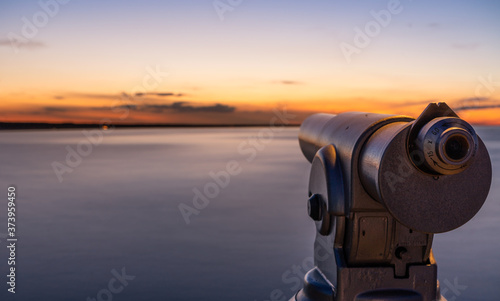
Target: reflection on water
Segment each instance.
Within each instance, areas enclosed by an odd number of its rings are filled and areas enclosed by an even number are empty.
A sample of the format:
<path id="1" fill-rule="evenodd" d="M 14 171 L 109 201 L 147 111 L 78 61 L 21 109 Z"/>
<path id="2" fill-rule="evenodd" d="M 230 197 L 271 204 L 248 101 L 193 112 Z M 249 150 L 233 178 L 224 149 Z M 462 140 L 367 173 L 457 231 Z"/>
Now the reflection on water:
<path id="1" fill-rule="evenodd" d="M 117 130 L 105 132 L 102 142 L 92 146 L 88 154 L 74 168 L 67 165 L 68 148 L 75 149 L 86 139 L 82 131 L 0 132 L 0 175 L 3 192 L 9 184 L 16 184 L 19 194 L 18 209 L 17 300 L 85 300 L 97 297 L 114 276 L 110 271 L 125 268 L 126 274 L 135 276 L 120 293 L 113 296 L 115 300 L 268 300 L 277 288 L 283 292 L 283 300 L 293 294 L 311 256 L 315 230 L 306 213 L 305 200 L 307 189 L 309 163 L 303 157 L 297 144 L 297 129 L 287 129 L 259 144 L 249 137 L 259 134 L 260 128 L 218 129 L 165 129 Z M 442 285 L 457 282 L 466 288 L 456 300 L 496 300 L 500 292 L 499 282 L 500 258 L 498 251 L 500 176 L 500 129 L 484 127 L 477 130 L 489 148 L 494 165 L 494 181 L 489 199 L 476 217 L 465 226 L 452 232 L 435 236 L 434 249 Z M 216 183 L 216 178 L 223 184 L 209 188 L 215 196 L 207 203 L 196 198 L 193 188 L 203 192 L 208 183 Z M 181 203 L 195 209 L 187 225 L 177 206 Z M 51 164 L 56 161 L 68 167 L 60 183 Z M 234 161 L 241 170 L 225 179 L 223 175 L 229 161 Z M 3 275 L 7 270 L 7 248 L 0 248 L 0 267 Z M 0 292 L 0 300 L 13 300 L 3 280 L 4 287 Z M 6 224 L 6 206 L 0 206 L 0 224 Z M 0 228 L 0 234 L 6 232 L 6 228 Z"/>

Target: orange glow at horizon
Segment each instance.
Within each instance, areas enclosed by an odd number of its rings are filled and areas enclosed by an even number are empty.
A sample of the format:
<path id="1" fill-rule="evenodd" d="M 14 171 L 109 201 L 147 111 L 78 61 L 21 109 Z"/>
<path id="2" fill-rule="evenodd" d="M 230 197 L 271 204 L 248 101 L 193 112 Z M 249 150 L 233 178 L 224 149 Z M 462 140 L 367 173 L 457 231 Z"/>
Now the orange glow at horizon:
<path id="1" fill-rule="evenodd" d="M 74 93 L 69 103 L 66 98 L 58 99 L 51 98 L 46 100 L 40 97 L 19 97 L 20 101 L 6 101 L 0 104 L 0 122 L 31 122 L 54 123 L 97 123 L 105 119 L 118 124 L 145 124 L 149 123 L 166 124 L 267 124 L 273 109 L 283 107 L 288 111 L 298 115 L 293 124 L 299 124 L 306 117 L 311 114 L 320 112 L 336 114 L 344 112 L 353 111 L 405 115 L 416 118 L 430 102 L 439 102 L 431 100 L 411 102 L 401 102 L 363 98 L 348 98 L 327 100 L 327 97 L 304 101 L 299 100 L 289 101 L 285 98 L 279 98 L 275 101 L 232 102 L 226 101 L 220 102 L 234 107 L 234 112 L 198 112 L 194 113 L 170 110 L 159 112 L 129 109 L 125 105 L 135 105 L 139 107 L 146 104 L 168 104 L 178 101 L 182 103 L 183 99 L 164 100 L 156 98 L 148 98 L 146 102 L 140 98 L 126 98 L 111 94 L 103 94 L 94 96 Z M 458 111 L 459 116 L 472 124 L 491 125 L 500 125 L 500 107 L 489 109 L 467 110 Z M 219 102 L 196 102 L 194 106 L 201 106 L 215 104 Z M 453 107 L 456 102 L 446 102 Z"/>

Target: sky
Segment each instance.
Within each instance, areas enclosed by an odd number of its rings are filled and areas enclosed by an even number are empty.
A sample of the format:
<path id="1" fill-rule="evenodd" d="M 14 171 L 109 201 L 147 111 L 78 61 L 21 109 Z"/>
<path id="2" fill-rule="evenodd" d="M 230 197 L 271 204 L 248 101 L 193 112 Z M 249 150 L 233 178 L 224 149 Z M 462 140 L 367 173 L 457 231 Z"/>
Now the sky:
<path id="1" fill-rule="evenodd" d="M 475 124 L 500 124 L 500 1 L 414 1 L 408 0 L 366 1 L 218 0 L 122 1 L 114 0 L 66 0 L 14 1 L 0 0 L 0 122 L 49 122 L 98 123 L 104 120 L 115 123 L 252 124 L 268 124 L 277 111 L 295 116 L 293 123 L 299 123 L 308 115 L 318 112 L 336 113 L 357 111 L 407 115 L 417 117 L 430 102 L 446 102 L 463 118 Z"/>

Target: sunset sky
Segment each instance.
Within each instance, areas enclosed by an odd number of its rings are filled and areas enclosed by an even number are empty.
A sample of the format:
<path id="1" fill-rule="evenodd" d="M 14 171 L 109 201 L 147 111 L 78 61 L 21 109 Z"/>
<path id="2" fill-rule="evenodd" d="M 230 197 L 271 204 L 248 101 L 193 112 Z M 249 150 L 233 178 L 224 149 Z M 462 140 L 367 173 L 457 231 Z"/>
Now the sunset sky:
<path id="1" fill-rule="evenodd" d="M 0 1 L 0 122 L 51 122 L 98 123 L 106 117 L 116 123 L 186 123 L 203 124 L 268 123 L 274 107 L 297 115 L 297 123 L 310 113 L 356 111 L 404 114 L 417 117 L 429 102 L 444 101 L 457 110 L 460 116 L 473 123 L 500 124 L 500 1 L 378 1 L 206 0 L 134 1 L 102 0 L 43 0 L 39 1 Z"/>

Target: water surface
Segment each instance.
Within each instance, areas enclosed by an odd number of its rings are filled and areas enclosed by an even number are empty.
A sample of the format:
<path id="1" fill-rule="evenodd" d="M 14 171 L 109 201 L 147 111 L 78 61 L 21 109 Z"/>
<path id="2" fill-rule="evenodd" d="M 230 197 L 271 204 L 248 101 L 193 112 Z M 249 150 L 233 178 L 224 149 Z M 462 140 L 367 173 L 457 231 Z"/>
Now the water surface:
<path id="1" fill-rule="evenodd" d="M 0 189 L 6 193 L 8 185 L 15 184 L 19 193 L 18 202 L 17 291 L 14 298 L 7 292 L 6 277 L 0 286 L 0 300 L 84 300 L 97 297 L 113 278 L 112 269 L 134 276 L 121 291 L 111 296 L 115 300 L 268 300 L 274 295 L 283 300 L 293 295 L 304 270 L 301 266 L 311 257 L 315 228 L 305 212 L 309 165 L 301 153 L 297 141 L 298 128 L 290 128 L 266 137 L 263 128 L 216 129 L 130 129 L 105 132 L 101 143 L 85 149 L 87 139 L 81 130 L 0 132 Z M 444 295 L 451 300 L 496 300 L 500 293 L 500 242 L 498 238 L 500 209 L 500 129 L 482 126 L 478 131 L 489 149 L 494 167 L 494 178 L 490 195 L 484 206 L 474 219 L 458 230 L 434 236 L 434 252 L 439 266 L 439 278 L 443 286 L 460 284 L 459 296 L 450 289 Z M 193 204 L 196 189 L 203 192 L 207 185 L 214 196 L 205 207 L 198 211 Z M 217 185 L 211 173 L 220 175 L 227 169 L 228 161 L 240 173 L 230 176 L 228 185 Z M 7 275 L 7 260 L 6 241 L 2 236 L 0 246 L 0 275 Z M 78 145 L 89 154 L 80 161 L 69 161 L 74 167 L 69 166 L 66 158 Z M 179 209 L 179 203 L 196 209 L 187 224 Z M 54 161 L 67 166 L 60 182 L 53 168 Z M 0 225 L 6 225 L 6 197 L 0 204 Z M 260 134 L 267 138 L 261 144 L 254 138 Z M 0 226 L 0 233 L 6 234 L 6 226 Z"/>

